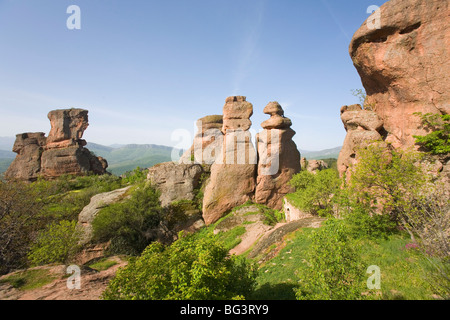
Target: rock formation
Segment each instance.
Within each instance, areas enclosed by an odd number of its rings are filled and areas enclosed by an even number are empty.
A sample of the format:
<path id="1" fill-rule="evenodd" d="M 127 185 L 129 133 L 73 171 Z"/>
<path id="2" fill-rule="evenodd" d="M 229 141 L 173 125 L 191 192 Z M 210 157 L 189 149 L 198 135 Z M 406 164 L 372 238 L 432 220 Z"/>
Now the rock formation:
<path id="1" fill-rule="evenodd" d="M 78 217 L 78 223 L 77 228 L 80 232 L 80 244 L 85 245 L 89 243 L 92 239 L 93 234 L 93 230 L 92 223 L 97 215 L 101 209 L 106 207 L 116 202 L 123 197 L 130 187 L 126 187 L 124 188 L 118 189 L 108 192 L 98 194 L 92 197 L 89 204 L 83 208 Z"/>
<path id="2" fill-rule="evenodd" d="M 6 179 L 10 180 L 15 179 L 30 181 L 34 181 L 40 176 L 50 179 L 66 174 L 79 175 L 83 175 L 91 172 L 97 174 L 104 174 L 108 165 L 105 159 L 92 155 L 88 149 L 84 148 L 86 141 L 81 139 L 85 130 L 88 126 L 88 111 L 81 109 L 68 109 L 64 110 L 56 110 L 49 112 L 48 117 L 51 123 L 51 131 L 46 139 L 44 133 L 25 133 L 17 135 L 15 144 L 13 149 L 18 155 L 5 174 Z"/>
<path id="3" fill-rule="evenodd" d="M 204 223 L 208 225 L 214 223 L 233 208 L 250 200 L 266 205 L 274 209 L 283 209 L 283 197 L 288 193 L 294 191 L 288 182 L 294 174 L 300 171 L 300 155 L 292 138 L 296 133 L 290 128 L 292 124 L 290 119 L 284 117 L 284 111 L 277 102 L 270 102 L 263 111 L 271 117 L 262 123 L 263 131 L 257 135 L 258 154 L 252 142 L 252 137 L 249 130 L 252 123 L 250 119 L 253 113 L 253 105 L 243 96 L 231 96 L 226 99 L 222 115 L 205 116 L 197 121 L 198 130 L 195 136 L 193 145 L 181 158 L 177 164 L 172 162 L 157 165 L 149 169 L 148 179 L 161 191 L 161 204 L 167 208 L 173 201 L 182 200 L 193 200 L 195 191 L 199 188 L 199 180 L 202 173 L 211 173 L 204 185 L 202 213 Z"/>
<path id="4" fill-rule="evenodd" d="M 344 142 L 337 161 L 337 168 L 341 175 L 347 172 L 347 169 L 352 165 L 356 164 L 356 155 L 359 148 L 363 148 L 376 141 L 383 140 L 380 132 L 383 128 L 383 122 L 374 111 L 363 110 L 361 106 L 357 104 L 358 105 L 344 106 L 341 109 L 341 119 L 347 132 Z"/>
<path id="5" fill-rule="evenodd" d="M 302 158 L 300 162 L 301 163 L 301 167 L 306 169 L 308 171 L 313 173 L 317 173 L 319 171 L 323 170 L 328 169 L 328 165 L 325 161 L 321 160 L 313 160 L 315 159 L 306 160 L 306 158 Z"/>
<path id="6" fill-rule="evenodd" d="M 179 163 L 187 164 L 192 162 L 210 165 L 215 162 L 216 155 L 221 149 L 223 141 L 223 135 L 222 131 L 223 123 L 223 115 L 209 115 L 197 120 L 198 131 L 195 135 L 193 144 L 190 149 L 185 152 L 180 159 Z"/>
<path id="7" fill-rule="evenodd" d="M 264 130 L 257 135 L 258 167 L 257 184 L 255 192 L 255 201 L 278 210 L 282 209 L 283 203 L 283 197 L 288 193 L 295 191 L 288 183 L 294 174 L 300 172 L 300 154 L 295 143 L 292 139 L 296 132 L 290 128 L 292 124 L 290 119 L 284 117 L 284 112 L 281 106 L 276 102 L 271 102 L 264 108 L 263 113 L 271 115 L 270 119 L 264 121 L 261 125 Z"/>
<path id="8" fill-rule="evenodd" d="M 163 207 L 165 207 L 175 201 L 184 200 L 194 200 L 195 196 L 195 191 L 200 185 L 200 179 L 203 172 L 203 167 L 199 164 L 180 164 L 172 162 L 168 162 L 164 163 L 158 164 L 149 169 L 147 179 L 151 181 L 154 186 L 161 192 L 160 200 Z"/>
<path id="9" fill-rule="evenodd" d="M 224 133 L 222 149 L 220 154 L 216 158 L 214 163 L 211 167 L 211 175 L 204 192 L 203 209 L 203 216 L 204 220 L 207 225 L 216 221 L 227 211 L 252 199 L 254 195 L 256 183 L 256 165 L 257 161 L 256 152 L 251 140 L 251 135 L 248 130 L 251 125 L 250 117 L 253 113 L 253 105 L 246 101 L 246 97 L 240 96 L 232 96 L 227 98 L 223 110 L 223 125 L 222 132 Z"/>
<path id="10" fill-rule="evenodd" d="M 381 138 L 396 148 L 405 149 L 411 147 L 416 147 L 414 135 L 423 135 L 427 134 L 416 112 L 439 114 L 448 114 L 450 110 L 450 58 L 449 54 L 450 42 L 450 2 L 439 0 L 390 0 L 380 7 L 381 29 L 369 28 L 366 22 L 354 33 L 349 49 L 349 53 L 360 76 L 367 95 L 365 108 L 370 107 L 374 112 L 370 116 L 377 128 L 372 127 L 367 130 L 354 130 L 352 122 L 361 122 L 369 114 L 346 109 L 342 112 L 343 122 L 347 123 L 350 134 L 347 138 L 340 156 L 339 172 L 343 173 L 353 154 L 352 149 L 362 141 L 364 143 L 373 138 Z M 378 127 L 377 115 L 381 121 L 382 127 Z"/>

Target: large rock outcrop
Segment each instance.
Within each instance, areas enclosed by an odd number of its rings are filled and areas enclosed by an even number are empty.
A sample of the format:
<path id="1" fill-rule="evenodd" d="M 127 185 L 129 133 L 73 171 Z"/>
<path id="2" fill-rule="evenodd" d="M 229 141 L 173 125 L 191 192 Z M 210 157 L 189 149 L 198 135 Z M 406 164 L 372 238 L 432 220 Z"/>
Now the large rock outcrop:
<path id="1" fill-rule="evenodd" d="M 108 165 L 106 160 L 100 157 L 94 156 L 89 150 L 85 148 L 86 141 L 82 139 L 83 134 L 88 126 L 88 111 L 81 109 L 66 109 L 62 110 L 56 110 L 49 112 L 48 117 L 51 123 L 51 130 L 47 139 L 44 133 L 25 133 L 17 135 L 15 144 L 13 149 L 18 155 L 5 174 L 6 179 L 10 180 L 15 179 L 30 181 L 34 181 L 40 176 L 49 179 L 58 177 L 65 174 L 78 175 L 84 175 L 89 173 L 100 174 L 104 174 Z"/>
<path id="2" fill-rule="evenodd" d="M 295 143 L 292 139 L 296 132 L 290 128 L 292 124 L 290 119 L 284 117 L 284 111 L 278 102 L 271 102 L 264 108 L 263 113 L 271 115 L 270 119 L 264 121 L 261 125 L 264 130 L 257 135 L 258 167 L 257 184 L 255 192 L 255 201 L 281 211 L 283 204 L 283 197 L 287 194 L 296 190 L 288 184 L 292 176 L 300 171 L 300 154 Z"/>
<path id="3" fill-rule="evenodd" d="M 211 175 L 204 191 L 203 210 L 203 217 L 206 224 L 210 224 L 216 221 L 227 211 L 234 207 L 242 204 L 249 200 L 253 199 L 256 185 L 256 174 L 257 160 L 256 151 L 251 141 L 251 135 L 248 130 L 251 125 L 250 117 L 253 113 L 253 105 L 246 101 L 246 97 L 240 96 L 232 96 L 227 98 L 223 110 L 223 125 L 222 132 L 224 133 L 222 149 L 220 154 L 216 158 L 214 163 L 211 167 Z"/>
<path id="4" fill-rule="evenodd" d="M 371 109 L 375 113 L 370 115 L 372 123 L 378 123 L 377 115 L 383 124 L 381 128 L 369 128 L 366 132 L 348 127 L 351 137 L 347 138 L 340 156 L 340 169 L 341 175 L 346 169 L 346 162 L 350 162 L 353 154 L 350 150 L 362 140 L 363 144 L 370 139 L 379 138 L 396 148 L 406 149 L 412 147 L 416 148 L 414 135 L 428 134 L 416 112 L 439 114 L 448 114 L 450 110 L 450 28 L 449 1 L 435 0 L 390 0 L 380 7 L 379 16 L 381 20 L 379 29 L 369 28 L 366 21 L 354 34 L 349 49 L 350 56 L 360 76 L 367 95 L 364 109 Z M 360 112 L 356 114 L 348 114 L 349 110 L 342 114 L 344 123 L 351 123 L 351 118 L 355 118 L 355 123 L 359 123 L 369 115 Z"/>
<path id="5" fill-rule="evenodd" d="M 342 174 L 347 173 L 348 168 L 356 164 L 357 160 L 357 149 L 366 147 L 376 141 L 382 141 L 382 136 L 380 133 L 383 127 L 383 122 L 374 111 L 364 110 L 357 104 L 355 105 L 341 107 L 341 119 L 347 132 L 343 145 L 338 158 L 337 165 L 338 171 Z"/>

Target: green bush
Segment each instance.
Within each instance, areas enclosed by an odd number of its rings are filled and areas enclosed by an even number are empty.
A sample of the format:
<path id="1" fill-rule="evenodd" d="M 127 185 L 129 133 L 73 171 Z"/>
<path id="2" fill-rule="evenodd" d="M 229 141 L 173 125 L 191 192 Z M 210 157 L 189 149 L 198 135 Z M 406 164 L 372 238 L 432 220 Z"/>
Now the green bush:
<path id="1" fill-rule="evenodd" d="M 396 222 L 392 219 L 390 215 L 386 214 L 378 214 L 370 215 L 367 211 L 362 208 L 354 208 L 353 211 L 346 215 L 344 221 L 346 225 L 351 236 L 355 239 L 365 239 L 376 240 L 387 239 L 389 235 L 394 234 L 397 230 L 396 226 L 397 226 Z"/>
<path id="2" fill-rule="evenodd" d="M 79 249 L 78 243 L 79 241 L 79 235 L 76 229 L 76 221 L 65 221 L 65 220 L 50 225 L 47 229 L 39 234 L 36 242 L 32 246 L 28 255 L 28 258 L 33 265 L 40 265 L 54 263 L 65 263 L 77 253 Z"/>
<path id="3" fill-rule="evenodd" d="M 93 237 L 94 241 L 101 242 L 111 241 L 110 249 L 111 253 L 136 255 L 141 253 L 147 245 L 154 240 L 149 233 L 150 230 L 155 228 L 160 224 L 162 213 L 162 209 L 159 202 L 159 194 L 154 188 L 142 182 L 132 194 L 131 198 L 111 205 L 102 209 L 97 215 L 92 223 L 93 229 Z"/>
<path id="4" fill-rule="evenodd" d="M 330 215 L 332 212 L 332 204 L 331 199 L 334 193 L 339 189 L 340 181 L 337 171 L 330 169 L 320 171 L 315 174 L 308 171 L 302 171 L 292 177 L 290 184 L 297 190 L 292 194 L 288 195 L 289 200 L 297 207 L 311 214 L 318 214 L 324 216 Z"/>
<path id="5" fill-rule="evenodd" d="M 345 224 L 341 221 L 336 219 L 327 220 L 322 227 L 311 234 L 311 244 L 308 248 L 306 254 L 306 267 L 298 270 L 298 274 L 300 279 L 298 288 L 294 289 L 297 299 L 302 300 L 350 300 L 361 299 L 361 294 L 364 289 L 364 270 L 354 242 L 352 242 Z"/>
<path id="6" fill-rule="evenodd" d="M 423 146 L 432 154 L 437 155 L 442 154 L 446 154 L 450 153 L 450 115 L 433 114 L 429 113 L 423 114 L 419 112 L 413 114 L 420 117 L 424 126 L 432 132 L 424 136 L 413 136 L 418 144 Z"/>
<path id="7" fill-rule="evenodd" d="M 167 248 L 156 242 L 148 246 L 139 258 L 134 259 L 124 268 L 119 270 L 115 278 L 111 280 L 103 295 L 104 300 L 188 300 L 231 299 L 235 297 L 248 295 L 254 289 L 256 274 L 256 267 L 243 258 L 235 256 L 229 256 L 228 250 L 218 243 L 214 237 L 204 237 L 200 239 L 192 236 L 181 237 Z"/>

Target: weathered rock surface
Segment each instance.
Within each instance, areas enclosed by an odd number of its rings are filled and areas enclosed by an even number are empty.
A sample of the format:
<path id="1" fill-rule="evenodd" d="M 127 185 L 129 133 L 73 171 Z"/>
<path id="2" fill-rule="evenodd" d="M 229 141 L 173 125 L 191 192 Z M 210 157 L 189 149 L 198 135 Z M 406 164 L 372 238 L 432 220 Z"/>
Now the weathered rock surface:
<path id="1" fill-rule="evenodd" d="M 251 140 L 251 135 L 248 130 L 251 125 L 250 117 L 253 113 L 253 108 L 252 104 L 246 101 L 246 97 L 240 96 L 227 97 L 223 110 L 223 126 L 222 131 L 224 135 L 222 149 L 222 153 L 216 157 L 215 163 L 211 166 L 211 175 L 204 192 L 203 209 L 203 217 L 206 224 L 208 225 L 216 221 L 227 211 L 236 206 L 240 205 L 253 198 L 256 184 L 256 165 L 257 161 L 256 152 Z"/>
<path id="2" fill-rule="evenodd" d="M 302 158 L 301 164 L 304 161 L 306 170 L 313 173 L 317 173 L 319 171 L 323 170 L 328 169 L 328 165 L 325 161 L 321 160 L 317 160 L 311 159 L 307 161 L 306 160 L 305 158 Z"/>
<path id="3" fill-rule="evenodd" d="M 255 201 L 275 209 L 281 209 L 283 205 L 283 197 L 288 193 L 295 191 L 288 183 L 292 176 L 300 171 L 300 154 L 295 143 L 292 139 L 296 132 L 289 128 L 291 124 L 291 120 L 283 116 L 284 113 L 282 107 L 276 102 L 271 102 L 264 108 L 264 113 L 268 114 L 272 117 L 262 123 L 263 131 L 257 135 L 258 164 L 257 183 L 255 193 Z"/>
<path id="4" fill-rule="evenodd" d="M 178 162 L 184 164 L 189 164 L 193 162 L 197 163 L 210 165 L 214 163 L 217 155 L 220 154 L 223 142 L 223 135 L 222 131 L 223 123 L 223 115 L 209 115 L 197 120 L 197 124 L 198 130 L 194 138 L 193 144 L 190 149 L 185 152 Z"/>
<path id="5" fill-rule="evenodd" d="M 54 110 L 49 112 L 48 115 L 51 125 L 51 130 L 47 139 L 47 148 L 49 149 L 65 147 L 72 145 L 78 145 L 82 144 L 85 145 L 85 142 L 81 142 L 84 131 L 88 128 L 88 110 L 80 109 L 63 109 L 61 110 Z"/>
<path id="6" fill-rule="evenodd" d="M 16 140 L 12 151 L 18 154 L 5 173 L 5 178 L 8 180 L 16 179 L 23 180 L 28 180 L 32 181 L 37 179 L 41 168 L 41 157 L 46 141 L 45 134 L 41 132 L 36 133 L 25 133 L 16 135 Z"/>
<path id="7" fill-rule="evenodd" d="M 65 174 L 79 175 L 83 175 L 91 172 L 97 174 L 104 174 L 108 165 L 105 159 L 92 155 L 88 149 L 84 148 L 86 141 L 81 139 L 84 131 L 88 126 L 88 111 L 81 109 L 50 110 L 48 117 L 51 123 L 51 131 L 46 139 L 44 133 L 26 133 L 17 135 L 16 142 L 13 149 L 18 155 L 11 165 L 5 175 L 8 180 L 15 179 L 30 181 L 36 180 L 39 175 L 49 179 L 58 177 Z"/>
<path id="8" fill-rule="evenodd" d="M 199 187 L 201 176 L 203 172 L 203 167 L 199 164 L 181 164 L 173 162 L 168 162 L 164 163 L 158 164 L 150 168 L 147 177 L 157 189 L 159 189 L 161 193 L 160 200 L 163 207 L 167 206 L 174 201 L 185 200 L 194 200 L 195 196 L 195 189 Z"/>
<path id="9" fill-rule="evenodd" d="M 382 141 L 382 135 L 376 130 L 382 130 L 383 122 L 374 111 L 363 110 L 360 105 L 353 105 L 349 106 L 343 106 L 341 109 L 341 118 L 347 133 L 337 161 L 337 168 L 341 175 L 347 172 L 349 167 L 356 164 L 357 160 L 356 157 L 358 149 L 366 147 L 376 141 Z"/>
<path id="10" fill-rule="evenodd" d="M 366 105 L 371 106 L 383 123 L 383 138 L 386 142 L 390 142 L 396 148 L 408 148 L 414 146 L 415 142 L 413 135 L 421 135 L 426 134 L 419 117 L 413 112 L 450 114 L 450 56 L 449 52 L 450 44 L 450 2 L 439 0 L 390 0 L 380 7 L 381 29 L 370 29 L 365 23 L 357 30 L 352 39 L 349 50 L 353 62 L 360 76 L 367 95 Z"/>
<path id="11" fill-rule="evenodd" d="M 347 170 L 349 165 L 356 162 L 355 155 L 356 149 L 366 146 L 371 141 L 379 139 L 397 149 L 420 148 L 415 143 L 414 135 L 424 135 L 428 133 L 416 113 L 448 114 L 450 110 L 450 27 L 449 2 L 438 0 L 390 0 L 380 7 L 379 16 L 381 20 L 379 29 L 368 27 L 367 21 L 356 31 L 350 44 L 349 52 L 367 94 L 364 111 L 353 106 L 341 108 L 341 117 L 347 132 L 343 147 L 338 160 L 338 169 L 342 176 Z M 445 165 L 446 157 L 440 162 Z M 372 22 L 372 16 L 367 20 Z"/>

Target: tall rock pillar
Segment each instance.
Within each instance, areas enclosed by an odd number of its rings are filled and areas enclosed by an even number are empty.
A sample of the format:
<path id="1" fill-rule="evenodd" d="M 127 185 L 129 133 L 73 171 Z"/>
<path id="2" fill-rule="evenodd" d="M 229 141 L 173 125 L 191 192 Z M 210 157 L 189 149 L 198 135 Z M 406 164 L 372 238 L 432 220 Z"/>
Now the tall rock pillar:
<path id="1" fill-rule="evenodd" d="M 288 184 L 293 175 L 300 171 L 300 154 L 295 143 L 292 139 L 296 132 L 290 128 L 292 124 L 290 119 L 284 117 L 284 111 L 278 102 L 270 102 L 265 108 L 263 112 L 270 115 L 270 119 L 264 121 L 261 125 L 264 130 L 257 135 L 258 167 L 257 184 L 255 194 L 255 201 L 278 210 L 282 209 L 283 203 L 283 197 L 288 193 L 296 191 Z"/>
<path id="2" fill-rule="evenodd" d="M 251 141 L 251 135 L 249 131 L 251 124 L 250 118 L 253 113 L 253 105 L 246 101 L 246 97 L 240 96 L 232 96 L 227 98 L 223 110 L 223 123 L 222 132 L 224 133 L 222 149 L 211 168 L 211 176 L 204 193 L 203 208 L 203 217 L 207 225 L 215 222 L 226 212 L 235 207 L 253 199 L 256 183 L 256 178 L 257 158 L 255 149 Z"/>

